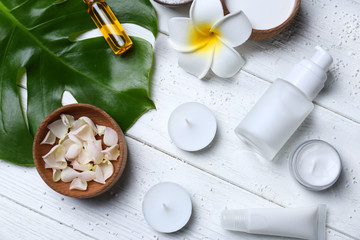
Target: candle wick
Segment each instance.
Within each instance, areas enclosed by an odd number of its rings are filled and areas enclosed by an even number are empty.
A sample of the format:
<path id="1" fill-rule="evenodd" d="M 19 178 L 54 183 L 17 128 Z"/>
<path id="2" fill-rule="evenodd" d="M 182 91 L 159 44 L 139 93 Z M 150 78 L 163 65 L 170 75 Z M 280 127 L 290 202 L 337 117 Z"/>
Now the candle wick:
<path id="1" fill-rule="evenodd" d="M 162 203 L 163 208 L 166 210 L 168 210 L 169 209 L 167 205 L 164 203 Z"/>
<path id="2" fill-rule="evenodd" d="M 186 118 L 185 119 L 186 123 L 190 126 L 192 125 L 190 121 Z"/>

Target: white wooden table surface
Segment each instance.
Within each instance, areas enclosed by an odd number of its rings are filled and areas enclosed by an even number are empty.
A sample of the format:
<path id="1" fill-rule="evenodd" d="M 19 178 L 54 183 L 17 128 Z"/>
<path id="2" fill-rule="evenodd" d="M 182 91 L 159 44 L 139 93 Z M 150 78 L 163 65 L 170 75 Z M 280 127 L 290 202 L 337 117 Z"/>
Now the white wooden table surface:
<path id="1" fill-rule="evenodd" d="M 223 230 L 220 225 L 220 213 L 224 208 L 299 207 L 322 203 L 328 204 L 327 239 L 360 239 L 360 0 L 303 0 L 299 14 L 289 27 L 279 35 L 266 41 L 249 41 L 238 49 L 247 60 L 247 64 L 241 72 L 231 79 L 221 79 L 211 74 L 204 80 L 199 80 L 184 72 L 177 64 L 177 54 L 168 44 L 167 20 L 173 16 L 187 16 L 189 7 L 177 8 L 166 8 L 154 3 L 158 13 L 160 32 L 155 43 L 155 61 L 151 87 L 151 96 L 158 108 L 143 116 L 127 133 L 129 156 L 125 174 L 112 190 L 96 198 L 81 200 L 63 196 L 55 192 L 44 183 L 34 167 L 23 167 L 0 161 L 0 239 L 221 239 L 280 239 L 264 236 L 257 236 Z M 240 121 L 269 86 L 271 81 L 286 74 L 290 67 L 304 57 L 309 57 L 318 43 L 328 49 L 334 58 L 326 87 L 317 98 L 315 109 L 282 150 L 276 162 L 261 162 L 245 151 L 233 130 Z M 329 142 L 337 148 L 343 160 L 343 171 L 336 185 L 325 192 L 313 192 L 303 189 L 291 177 L 288 170 L 288 156 L 299 144 L 308 139 L 321 139 Z M 150 187 L 162 181 L 172 181 L 180 184 L 190 193 L 193 204 L 193 215 L 188 225 L 179 232 L 171 234 L 160 234 L 151 229 L 146 223 L 142 215 L 141 206 L 144 195 Z M 172 144 L 167 132 L 167 120 L 174 107 L 189 101 L 195 101 L 205 104 L 215 113 L 218 123 L 218 132 L 211 148 L 195 153 L 181 151 Z"/>

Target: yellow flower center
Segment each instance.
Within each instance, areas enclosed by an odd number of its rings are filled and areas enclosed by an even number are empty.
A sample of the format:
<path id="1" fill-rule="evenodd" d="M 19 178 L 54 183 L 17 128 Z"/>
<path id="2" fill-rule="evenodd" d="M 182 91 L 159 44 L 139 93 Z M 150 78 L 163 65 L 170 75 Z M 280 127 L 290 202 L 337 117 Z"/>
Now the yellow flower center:
<path id="1" fill-rule="evenodd" d="M 190 37 L 189 41 L 190 45 L 195 46 L 201 46 L 201 47 L 198 51 L 205 54 L 210 52 L 209 51 L 214 51 L 214 46 L 216 42 L 217 38 L 217 34 L 214 32 L 210 31 L 211 27 L 212 26 L 208 26 L 204 25 L 205 26 L 196 26 L 199 28 L 204 32 L 207 34 L 205 34 L 201 33 L 195 29 L 192 29 L 189 35 Z"/>

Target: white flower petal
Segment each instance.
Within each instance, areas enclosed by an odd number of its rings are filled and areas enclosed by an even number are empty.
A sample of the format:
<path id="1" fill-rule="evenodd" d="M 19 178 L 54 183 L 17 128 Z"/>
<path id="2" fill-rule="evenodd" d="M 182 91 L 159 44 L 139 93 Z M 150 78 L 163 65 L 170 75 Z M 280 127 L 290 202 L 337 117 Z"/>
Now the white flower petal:
<path id="1" fill-rule="evenodd" d="M 96 177 L 95 177 L 94 181 L 102 184 L 106 184 L 105 183 L 104 175 L 100 166 L 98 165 L 96 165 L 95 168 L 95 173 Z"/>
<path id="2" fill-rule="evenodd" d="M 107 179 L 112 176 L 114 169 L 112 163 L 109 161 L 102 163 L 98 165 L 96 165 L 95 172 L 96 178 L 93 180 L 100 183 L 105 184 Z"/>
<path id="3" fill-rule="evenodd" d="M 169 34 L 170 38 L 169 42 L 174 49 L 180 52 L 191 52 L 200 48 L 207 44 L 209 40 L 208 37 L 196 30 L 193 26 L 189 18 L 183 18 L 177 17 L 169 19 Z"/>
<path id="4" fill-rule="evenodd" d="M 113 164 L 109 161 L 107 161 L 107 162 L 99 164 L 100 167 L 103 173 L 104 178 L 105 182 L 109 177 L 111 177 L 114 171 L 114 169 Z"/>
<path id="5" fill-rule="evenodd" d="M 61 178 L 63 182 L 69 182 L 78 177 L 80 173 L 74 170 L 74 169 L 70 167 L 66 167 L 63 171 L 62 169 L 61 176 Z"/>
<path id="6" fill-rule="evenodd" d="M 80 164 L 78 160 L 74 160 L 74 162 L 73 160 L 71 164 L 73 167 L 73 169 L 80 171 L 88 171 L 92 169 L 93 167 L 94 166 L 90 163 L 82 164 Z"/>
<path id="7" fill-rule="evenodd" d="M 249 20 L 243 12 L 240 11 L 235 13 L 227 15 L 215 23 L 212 28 L 211 31 L 215 33 L 221 39 L 225 42 L 231 47 L 236 47 L 242 44 L 247 40 L 248 40 L 252 32 L 252 26 Z"/>
<path id="8" fill-rule="evenodd" d="M 45 168 L 50 168 L 58 170 L 65 169 L 67 166 L 67 162 L 45 162 Z"/>
<path id="9" fill-rule="evenodd" d="M 65 125 L 63 123 L 61 119 L 59 119 L 48 125 L 47 127 L 57 138 L 61 139 L 65 137 L 68 131 L 68 127 Z"/>
<path id="10" fill-rule="evenodd" d="M 63 123 L 65 125 L 69 128 L 71 128 L 74 122 L 74 117 L 70 115 L 66 114 L 61 114 L 60 116 Z"/>
<path id="11" fill-rule="evenodd" d="M 93 160 L 91 158 L 90 156 L 86 150 L 84 149 L 82 149 L 77 159 L 77 160 L 79 163 L 79 164 L 83 165 L 88 163 Z"/>
<path id="12" fill-rule="evenodd" d="M 208 34 L 210 29 L 216 21 L 224 16 L 224 13 L 222 5 L 220 1 L 221 0 L 194 0 L 191 6 L 190 12 L 190 16 L 193 26 L 197 29 L 205 34 Z"/>
<path id="13" fill-rule="evenodd" d="M 82 149 L 82 145 L 80 145 L 75 143 L 71 145 L 70 146 L 65 155 L 65 158 L 70 160 L 74 159 L 78 156 Z"/>
<path id="14" fill-rule="evenodd" d="M 215 41 L 211 40 L 207 45 L 194 52 L 186 53 L 181 53 L 179 59 L 179 66 L 181 67 L 187 72 L 199 78 L 200 79 L 204 77 L 205 77 L 211 66 L 214 52 L 215 48 Z"/>
<path id="15" fill-rule="evenodd" d="M 75 136 L 70 132 L 67 136 L 68 136 L 68 137 L 71 141 L 80 145 L 82 145 L 82 141 L 80 139 Z"/>
<path id="16" fill-rule="evenodd" d="M 68 134 L 66 134 L 64 138 L 60 139 L 59 140 L 58 144 L 62 144 L 65 140 L 69 139 Z"/>
<path id="17" fill-rule="evenodd" d="M 83 165 L 88 163 L 93 160 L 91 158 L 90 156 L 86 150 L 84 149 L 83 148 L 79 155 L 77 161 L 81 164 Z"/>
<path id="18" fill-rule="evenodd" d="M 91 127 L 95 134 L 96 132 L 97 134 L 97 129 L 95 125 L 91 119 L 85 116 L 83 116 L 78 119 L 85 121 L 86 123 L 87 124 Z"/>
<path id="19" fill-rule="evenodd" d="M 76 120 L 73 124 L 73 126 L 71 130 L 74 131 L 86 124 L 87 123 L 83 120 L 80 119 Z"/>
<path id="20" fill-rule="evenodd" d="M 85 181 L 80 180 L 82 179 L 76 178 L 71 182 L 70 186 L 70 190 L 76 189 L 77 190 L 86 190 L 87 188 L 87 182 Z"/>
<path id="21" fill-rule="evenodd" d="M 65 153 L 67 153 L 71 145 L 72 146 L 73 144 L 77 144 L 75 142 L 68 138 L 69 139 L 64 140 L 61 144 L 64 148 Z M 81 142 L 80 143 L 81 145 Z"/>
<path id="22" fill-rule="evenodd" d="M 238 52 L 231 47 L 228 46 L 224 43 L 219 40 L 217 43 L 213 61 L 211 68 L 214 73 L 220 77 L 224 78 L 228 78 L 231 77 L 237 73 L 245 63 L 244 59 L 242 58 Z"/>
<path id="23" fill-rule="evenodd" d="M 97 132 L 99 136 L 100 136 L 104 135 L 106 127 L 107 126 L 97 125 L 96 124 L 97 128 Z"/>
<path id="24" fill-rule="evenodd" d="M 71 130 L 69 134 L 71 134 L 79 139 L 83 140 L 84 141 L 95 141 L 95 138 L 94 133 L 92 129 L 88 124 L 85 124 L 76 130 L 75 131 Z"/>
<path id="25" fill-rule="evenodd" d="M 61 178 L 61 170 L 57 169 L 53 169 L 53 180 L 54 182 L 58 182 Z"/>
<path id="26" fill-rule="evenodd" d="M 78 178 L 82 180 L 83 181 L 90 181 L 94 179 L 95 179 L 96 175 L 95 172 L 91 171 L 85 171 L 81 173 L 80 174 Z"/>
<path id="27" fill-rule="evenodd" d="M 102 146 L 101 140 L 96 140 L 98 141 L 93 141 L 85 142 L 84 145 L 86 151 L 88 152 L 89 156 L 95 164 L 99 164 L 103 159 Z"/>
<path id="28" fill-rule="evenodd" d="M 42 145 L 43 144 L 47 144 L 52 145 L 54 144 L 56 140 L 56 136 L 50 131 L 48 131 L 48 132 L 43 140 L 40 144 Z"/>
<path id="29" fill-rule="evenodd" d="M 115 145 L 114 145 L 110 147 L 109 147 L 102 151 L 104 154 L 106 159 L 109 160 L 117 160 L 120 154 L 119 147 L 119 145 L 117 144 Z"/>
<path id="30" fill-rule="evenodd" d="M 106 127 L 103 139 L 104 144 L 108 146 L 112 146 L 118 143 L 118 136 L 117 132 L 113 129 L 108 127 Z"/>
<path id="31" fill-rule="evenodd" d="M 42 157 L 45 162 L 48 163 L 53 162 L 51 163 L 59 162 L 57 163 L 66 162 L 65 157 L 65 150 L 63 146 L 61 145 L 57 145 L 53 147 L 47 154 Z"/>

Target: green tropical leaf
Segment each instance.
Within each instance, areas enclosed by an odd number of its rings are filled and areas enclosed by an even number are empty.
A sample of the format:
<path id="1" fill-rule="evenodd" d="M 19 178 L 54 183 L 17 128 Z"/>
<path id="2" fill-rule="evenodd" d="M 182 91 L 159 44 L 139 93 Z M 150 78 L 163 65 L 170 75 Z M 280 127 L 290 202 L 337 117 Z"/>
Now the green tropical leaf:
<path id="1" fill-rule="evenodd" d="M 100 107 L 111 115 L 125 131 L 145 112 L 155 107 L 149 96 L 149 79 L 153 58 L 153 50 L 150 43 L 140 38 L 132 37 L 133 47 L 122 56 L 115 55 L 102 37 L 73 42 L 68 39 L 70 35 L 96 28 L 87 12 L 87 6 L 80 0 L 0 0 L 0 159 L 23 165 L 33 165 L 32 154 L 32 147 L 33 137 L 38 127 L 44 118 L 55 109 L 61 107 L 61 98 L 65 90 L 71 92 L 78 102 L 87 103 Z M 121 22 L 135 23 L 148 29 L 156 36 L 157 30 L 157 21 L 155 11 L 148 0 L 109 0 L 108 3 Z M 22 112 L 18 83 L 19 77 L 26 70 L 28 92 L 27 113 Z M 27 115 L 28 127 L 23 116 Z"/>

